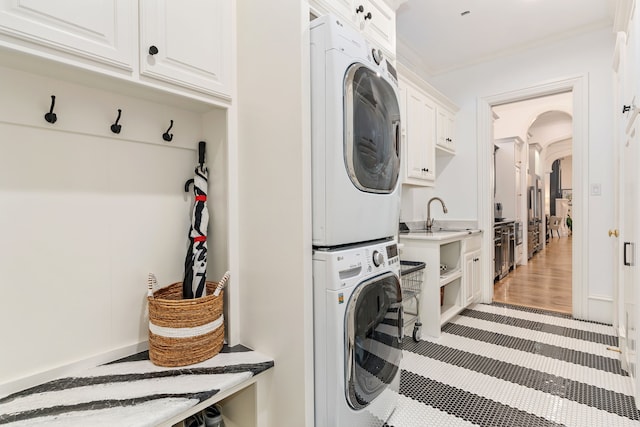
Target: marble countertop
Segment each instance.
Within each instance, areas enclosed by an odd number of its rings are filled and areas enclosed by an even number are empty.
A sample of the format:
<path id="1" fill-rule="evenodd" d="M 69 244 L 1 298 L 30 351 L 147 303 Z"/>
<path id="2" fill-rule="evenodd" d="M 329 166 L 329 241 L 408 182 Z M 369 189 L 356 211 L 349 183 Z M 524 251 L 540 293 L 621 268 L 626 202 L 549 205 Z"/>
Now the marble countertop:
<path id="1" fill-rule="evenodd" d="M 433 229 L 432 231 L 428 232 L 424 230 L 413 230 L 407 233 L 399 233 L 399 239 L 413 239 L 437 241 L 439 242 L 447 240 L 456 240 L 463 239 L 471 235 L 482 233 L 480 229 L 467 228 L 469 229 Z"/>
<path id="2" fill-rule="evenodd" d="M 0 424 L 26 426 L 30 425 L 65 426 L 155 426 L 164 423 L 222 392 L 249 380 L 274 366 L 273 359 L 242 346 L 225 347 L 217 356 L 200 363 L 180 368 L 168 368 L 156 366 L 149 359 L 147 351 L 106 364 L 88 369 L 75 376 L 61 378 L 21 391 L 0 398 Z"/>

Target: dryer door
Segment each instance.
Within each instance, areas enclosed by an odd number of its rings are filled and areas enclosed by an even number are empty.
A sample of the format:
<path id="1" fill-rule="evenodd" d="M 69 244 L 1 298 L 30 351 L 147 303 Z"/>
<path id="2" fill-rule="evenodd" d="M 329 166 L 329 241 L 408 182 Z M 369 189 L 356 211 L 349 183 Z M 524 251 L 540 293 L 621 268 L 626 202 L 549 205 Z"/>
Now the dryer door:
<path id="1" fill-rule="evenodd" d="M 377 73 L 362 64 L 357 63 L 350 66 L 345 77 L 344 109 L 345 117 L 344 159 L 348 174 L 353 184 L 361 191 L 386 194 L 393 192 L 398 182 L 400 159 L 400 117 L 398 100 L 394 87 Z"/>
<path id="2" fill-rule="evenodd" d="M 389 272 L 363 282 L 355 289 L 348 303 L 345 316 L 346 346 L 345 363 L 346 385 L 345 389 L 347 402 L 356 410 L 364 408 L 368 405 L 391 383 L 398 373 L 401 359 L 402 317 L 402 299 L 400 281 L 396 275 Z"/>

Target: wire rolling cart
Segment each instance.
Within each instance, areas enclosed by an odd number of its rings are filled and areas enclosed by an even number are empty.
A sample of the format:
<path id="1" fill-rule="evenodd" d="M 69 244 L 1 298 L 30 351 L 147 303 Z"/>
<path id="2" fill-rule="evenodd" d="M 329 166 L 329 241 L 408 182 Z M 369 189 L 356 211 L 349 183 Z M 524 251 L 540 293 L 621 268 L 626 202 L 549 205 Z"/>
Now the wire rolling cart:
<path id="1" fill-rule="evenodd" d="M 401 284 L 403 307 L 406 301 L 415 300 L 415 312 L 410 312 L 405 309 L 404 312 L 412 317 L 405 318 L 405 324 L 415 323 L 412 335 L 415 342 L 420 341 L 422 324 L 420 321 L 420 294 L 422 290 L 422 280 L 425 267 L 425 262 L 407 261 L 400 261 L 401 279 Z"/>

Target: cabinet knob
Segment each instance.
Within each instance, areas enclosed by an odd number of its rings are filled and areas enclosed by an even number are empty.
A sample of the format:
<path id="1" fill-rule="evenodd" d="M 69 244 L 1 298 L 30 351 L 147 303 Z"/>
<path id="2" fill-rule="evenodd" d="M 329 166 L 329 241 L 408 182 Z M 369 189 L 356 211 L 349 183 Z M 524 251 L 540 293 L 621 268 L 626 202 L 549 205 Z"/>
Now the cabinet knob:
<path id="1" fill-rule="evenodd" d="M 623 105 L 622 113 L 624 114 L 625 113 L 629 111 L 630 111 L 631 107 L 630 105 Z"/>
<path id="2" fill-rule="evenodd" d="M 369 19 L 370 20 L 372 19 L 372 15 L 371 12 L 368 12 L 364 17 L 365 20 Z"/>
<path id="3" fill-rule="evenodd" d="M 156 55 L 159 51 L 158 48 L 154 45 L 151 45 L 149 48 L 149 55 L 154 56 L 152 55 Z"/>
<path id="4" fill-rule="evenodd" d="M 356 9 L 356 13 L 360 13 L 364 12 L 364 8 L 363 5 L 359 5 Z"/>
<path id="5" fill-rule="evenodd" d="M 427 168 L 422 168 L 422 172 L 429 172 L 429 169 Z"/>

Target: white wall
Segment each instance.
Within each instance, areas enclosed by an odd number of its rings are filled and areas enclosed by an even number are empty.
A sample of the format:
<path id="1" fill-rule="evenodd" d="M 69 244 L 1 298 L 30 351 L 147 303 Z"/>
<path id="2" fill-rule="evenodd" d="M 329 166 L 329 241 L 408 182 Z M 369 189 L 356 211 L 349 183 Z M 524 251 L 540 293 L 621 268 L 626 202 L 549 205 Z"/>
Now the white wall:
<path id="1" fill-rule="evenodd" d="M 313 425 L 313 394 L 311 233 L 309 95 L 309 48 L 308 27 L 309 5 L 305 2 L 243 0 L 238 3 L 238 135 L 239 151 L 240 253 L 242 285 L 241 304 L 241 339 L 243 343 L 273 357 L 276 365 L 265 381 L 260 381 L 260 407 L 266 408 L 259 418 L 260 426 L 286 426 L 297 427 Z"/>
<path id="2" fill-rule="evenodd" d="M 606 231 L 613 223 L 613 159 L 610 141 L 613 134 L 611 61 L 615 39 L 610 30 L 604 29 L 486 63 L 436 76 L 430 79 L 430 83 L 453 100 L 460 108 L 456 124 L 457 145 L 458 153 L 448 166 L 446 175 L 438 176 L 436 192 L 444 197 L 450 209 L 450 215 L 477 216 L 477 168 L 476 164 L 477 142 L 477 103 L 479 98 L 492 96 L 560 79 L 584 74 L 588 74 L 588 135 L 589 183 L 600 183 L 602 188 L 602 196 L 591 196 L 588 202 L 589 210 L 588 260 L 588 295 L 594 302 L 587 315 L 594 320 L 612 322 L 612 309 L 610 302 L 613 294 L 612 283 L 612 256 Z M 420 196 L 414 195 L 414 199 L 427 199 L 430 191 L 422 191 Z M 595 300 L 605 300 L 606 304 L 600 304 Z"/>
<path id="3" fill-rule="evenodd" d="M 573 156 L 568 156 L 561 159 L 561 184 L 563 189 L 572 189 L 572 179 L 573 167 L 572 162 Z"/>
<path id="4" fill-rule="evenodd" d="M 3 294 L 0 300 L 0 319 L 3 350 L 0 356 L 0 389 L 21 381 L 28 386 L 31 376 L 76 362 L 122 351 L 128 355 L 147 341 L 146 292 L 148 272 L 155 273 L 161 286 L 182 280 L 192 199 L 184 191 L 184 182 L 193 176 L 197 141 L 216 135 L 209 141 L 209 160 L 218 165 L 218 153 L 224 150 L 225 119 L 222 110 L 209 111 L 208 118 L 222 124 L 216 131 L 204 131 L 202 114 L 163 104 L 8 68 L 0 68 L 0 90 L 4 100 L 0 105 L 0 244 L 0 281 Z M 210 245 L 211 274 L 217 274 L 225 263 L 226 238 L 219 211 L 212 205 L 213 234 L 218 240 Z M 210 201 L 214 204 L 224 197 L 225 175 L 223 170 L 213 170 Z M 42 118 L 49 109 L 51 94 L 56 95 L 57 123 L 49 124 Z M 123 109 L 119 136 L 109 130 L 119 108 Z M 173 118 L 173 142 L 163 142 L 162 135 Z"/>

